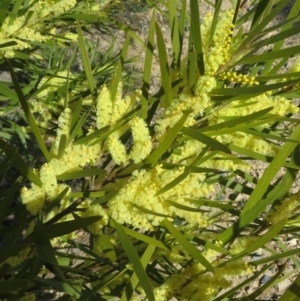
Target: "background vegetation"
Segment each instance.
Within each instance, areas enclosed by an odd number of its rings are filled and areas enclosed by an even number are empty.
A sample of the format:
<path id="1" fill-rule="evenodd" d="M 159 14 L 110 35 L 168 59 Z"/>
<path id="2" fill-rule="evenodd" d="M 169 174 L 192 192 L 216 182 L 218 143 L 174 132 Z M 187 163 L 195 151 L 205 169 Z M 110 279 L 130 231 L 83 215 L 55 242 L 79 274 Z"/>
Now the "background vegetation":
<path id="1" fill-rule="evenodd" d="M 300 45 L 289 46 L 283 42 L 299 35 L 300 1 L 291 4 L 289 0 L 231 1 L 232 11 L 224 8 L 225 0 L 205 1 L 211 8 L 212 14 L 205 15 L 199 11 L 199 1 L 148 1 L 143 3 L 87 0 L 3 0 L 0 11 L 0 59 L 2 78 L 0 85 L 0 147 L 1 151 L 0 172 L 0 238 L 0 300 L 172 300 L 269 300 L 268 290 L 289 278 L 294 282 L 287 290 L 276 295 L 276 300 L 289 301 L 300 299 L 299 248 L 289 242 L 298 240 L 299 224 L 299 197 L 297 176 L 300 164 L 299 91 L 300 63 L 293 58 L 300 52 Z M 146 42 L 115 17 L 127 7 L 151 11 L 148 36 Z M 133 60 L 127 56 L 132 41 L 141 47 L 144 57 L 141 87 L 133 86 L 127 67 Z M 155 59 L 160 63 L 161 86 L 151 95 L 152 64 Z M 172 51 L 169 57 L 163 32 L 157 18 L 160 14 L 168 21 Z M 124 31 L 125 43 L 118 54 L 114 50 L 116 30 Z M 95 41 L 95 36 L 110 38 L 111 43 L 105 53 L 98 51 L 102 40 Z M 290 8 L 286 18 L 278 23 L 271 23 L 289 4 Z M 252 292 L 246 289 L 258 281 L 260 285 Z M 262 279 L 271 270 L 272 275 Z"/>

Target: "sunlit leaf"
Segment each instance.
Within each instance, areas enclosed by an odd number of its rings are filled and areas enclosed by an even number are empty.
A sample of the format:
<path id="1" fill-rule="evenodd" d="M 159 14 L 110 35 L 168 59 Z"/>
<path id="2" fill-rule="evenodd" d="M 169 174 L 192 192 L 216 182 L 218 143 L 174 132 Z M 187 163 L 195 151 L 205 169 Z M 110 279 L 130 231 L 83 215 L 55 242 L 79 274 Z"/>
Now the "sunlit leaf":
<path id="1" fill-rule="evenodd" d="M 133 266 L 133 269 L 135 273 L 138 278 L 140 284 L 143 288 L 147 297 L 147 299 L 151 301 L 155 301 L 153 290 L 149 279 L 146 273 L 145 268 L 138 255 L 136 250 L 132 244 L 125 231 L 122 225 L 121 225 L 115 221 L 114 222 L 114 227 L 115 227 L 118 234 L 119 239 L 126 254 Z"/>

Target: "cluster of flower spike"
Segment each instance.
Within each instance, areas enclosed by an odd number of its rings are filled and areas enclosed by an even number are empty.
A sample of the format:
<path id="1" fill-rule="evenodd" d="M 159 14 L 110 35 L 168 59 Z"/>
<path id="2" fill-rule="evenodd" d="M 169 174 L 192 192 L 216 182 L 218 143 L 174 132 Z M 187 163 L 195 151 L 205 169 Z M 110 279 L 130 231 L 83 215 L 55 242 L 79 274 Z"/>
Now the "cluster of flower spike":
<path id="1" fill-rule="evenodd" d="M 268 223 L 274 224 L 278 223 L 282 219 L 290 217 L 291 213 L 297 208 L 299 207 L 299 202 L 300 192 L 299 192 L 295 194 L 284 200 L 283 200 L 281 204 L 271 209 L 271 210 L 268 214 L 265 219 Z"/>
<path id="2" fill-rule="evenodd" d="M 48 38 L 46 34 L 41 34 L 46 27 L 44 20 L 48 17 L 58 16 L 73 8 L 76 4 L 76 0 L 45 0 L 37 1 L 31 0 L 30 6 L 26 7 L 27 11 L 24 15 L 14 18 L 14 16 L 9 14 L 0 27 L 0 40 L 2 45 L 8 45 L 0 48 L 0 59 L 4 57 L 10 58 L 15 56 L 15 51 L 27 49 L 31 48 L 31 42 L 45 42 Z"/>
<path id="3" fill-rule="evenodd" d="M 171 218 L 179 217 L 187 221 L 192 225 L 203 227 L 207 226 L 207 219 L 195 208 L 198 208 L 185 198 L 199 198 L 207 196 L 212 191 L 212 187 L 203 182 L 204 176 L 200 174 L 190 174 L 182 181 L 172 189 L 158 195 L 158 193 L 162 188 L 184 172 L 182 168 L 171 170 L 164 169 L 159 165 L 148 171 L 142 170 L 135 172 L 132 180 L 119 191 L 118 195 L 111 200 L 108 205 L 108 213 L 110 217 L 122 224 L 125 223 L 130 224 L 137 228 L 148 230 L 154 229 L 154 227 L 159 226 L 161 221 L 167 216 Z M 180 205 L 190 207 L 192 211 L 180 210 L 171 203 L 174 202 Z M 143 212 L 140 208 L 148 209 L 148 212 Z M 149 211 L 154 213 L 148 213 Z"/>
<path id="4" fill-rule="evenodd" d="M 41 211 L 44 206 L 46 200 L 50 201 L 53 200 L 68 186 L 64 184 L 59 184 L 56 177 L 61 174 L 82 169 L 86 165 L 96 161 L 98 158 L 100 150 L 100 145 L 95 145 L 91 146 L 85 145 L 73 145 L 71 144 L 67 146 L 63 155 L 61 158 L 55 158 L 57 151 L 57 146 L 59 142 L 54 141 L 53 153 L 53 158 L 47 163 L 45 163 L 37 173 L 41 180 L 42 184 L 41 188 L 33 183 L 30 189 L 23 187 L 21 191 L 21 197 L 23 204 L 25 204 L 28 211 L 35 215 Z M 56 140 L 60 141 L 62 132 L 68 136 L 66 126 L 69 126 L 70 118 L 70 111 L 68 108 L 61 114 L 59 122 L 60 126 L 58 130 L 59 135 Z"/>
<path id="5" fill-rule="evenodd" d="M 150 134 L 147 126 L 144 120 L 139 117 L 134 117 L 131 121 L 115 131 L 108 137 L 106 145 L 116 164 L 127 163 L 130 159 L 137 163 L 141 162 L 144 159 L 150 154 L 152 147 Z M 105 86 L 103 87 L 97 99 L 97 121 L 96 119 L 97 128 L 100 129 L 106 126 L 114 126 L 127 113 L 134 108 L 141 95 L 141 91 L 138 90 L 124 98 L 122 96 L 122 84 L 120 81 L 115 99 L 112 101 L 110 90 Z M 131 150 L 128 155 L 125 145 L 121 142 L 120 138 L 130 127 L 134 143 Z"/>
<path id="6" fill-rule="evenodd" d="M 221 74 L 221 78 L 232 83 L 234 82 L 243 85 L 249 85 L 247 86 L 259 85 L 259 82 L 255 80 L 255 77 L 253 76 L 248 76 L 244 74 L 237 74 L 236 72 L 232 72 L 228 71 L 228 72 Z"/>
<path id="7" fill-rule="evenodd" d="M 192 229 L 207 227 L 212 221 L 209 215 L 198 208 L 195 201 L 208 196 L 214 189 L 213 185 L 206 184 L 205 174 L 186 172 L 185 165 L 190 165 L 206 146 L 200 142 L 190 138 L 183 141 L 165 161 L 178 167 L 171 169 L 159 164 L 148 170 L 144 168 L 135 171 L 130 179 L 107 204 L 107 209 L 98 205 L 90 206 L 91 200 L 87 199 L 82 204 L 82 217 L 98 215 L 103 218 L 88 228 L 90 232 L 97 235 L 101 233 L 103 227 L 112 219 L 122 224 L 128 224 L 143 231 L 153 230 L 160 225 L 163 219 L 167 218 L 173 221 L 176 217 L 183 220 L 186 226 Z M 96 104 L 96 128 L 101 129 L 106 127 L 114 130 L 105 141 L 103 150 L 99 144 L 89 145 L 73 145 L 70 140 L 61 158 L 57 156 L 61 138 L 65 135 L 68 139 L 71 121 L 71 113 L 68 108 L 59 116 L 57 136 L 51 151 L 52 159 L 43 165 L 37 173 L 42 181 L 42 187 L 32 184 L 31 188 L 23 188 L 21 192 L 22 201 L 34 216 L 41 211 L 46 201 L 52 201 L 68 186 L 57 181 L 57 176 L 63 173 L 82 169 L 86 165 L 95 163 L 100 151 L 110 153 L 116 164 L 126 164 L 131 160 L 138 164 L 150 154 L 152 147 L 151 137 L 147 125 L 143 119 L 137 116 L 126 119 L 126 114 L 135 108 L 141 92 L 137 91 L 123 98 L 122 84 L 120 84 L 114 100 L 110 91 L 105 85 L 99 94 Z M 216 73 L 219 68 L 226 63 L 230 55 L 233 10 L 220 14 L 220 19 L 210 45 L 210 25 L 213 18 L 208 14 L 202 27 L 203 43 L 205 51 L 204 58 L 206 74 L 198 78 L 192 94 L 182 93 L 165 109 L 155 123 L 155 138 L 160 142 L 166 137 L 168 128 L 172 128 L 183 116 L 185 110 L 190 112 L 184 126 L 193 126 L 199 117 L 205 116 L 209 109 L 212 114 L 207 120 L 208 126 L 218 124 L 238 116 L 245 116 L 273 106 L 271 114 L 282 116 L 299 112 L 298 108 L 282 97 L 265 94 L 246 100 L 233 100 L 225 106 L 216 108 L 210 97 L 210 92 L 217 86 Z M 234 261 L 228 264 L 215 261 L 219 253 L 214 251 L 205 249 L 202 253 L 210 263 L 216 264 L 215 274 L 208 273 L 202 265 L 193 261 L 170 276 L 165 283 L 154 290 L 156 300 L 167 300 L 176 293 L 184 300 L 207 301 L 216 295 L 221 288 L 228 288 L 233 277 L 251 274 L 252 271 L 247 264 L 241 261 Z M 214 133 L 213 138 L 226 145 L 231 144 L 262 154 L 273 156 L 278 152 L 278 146 L 250 133 L 238 130 L 224 134 Z M 209 157 L 213 152 L 209 149 L 206 154 L 209 158 L 200 165 L 226 171 L 238 169 L 247 170 L 247 165 L 241 160 L 233 160 L 225 154 L 218 154 L 218 158 Z M 289 215 L 296 206 L 296 196 L 284 201 L 282 205 L 272 210 L 266 219 L 271 223 L 278 222 L 278 214 L 285 205 L 284 216 Z M 257 84 L 254 79 L 227 72 L 224 79 L 247 85 Z M 251 239 L 238 241 L 232 248 L 232 254 L 240 253 L 251 243 Z M 122 137 L 131 130 L 133 143 L 128 145 L 123 144 Z M 177 256 L 168 251 L 167 257 L 175 256 L 179 264 L 186 263 L 186 257 Z M 186 176 L 171 189 L 165 190 L 166 186 L 182 176 Z M 61 203 L 69 204 L 68 195 Z M 60 208 L 54 208 L 52 216 L 65 205 Z M 265 128 L 257 125 L 256 130 L 261 131 Z"/>
<path id="8" fill-rule="evenodd" d="M 232 21 L 234 14 L 234 10 L 228 10 L 228 11 L 220 15 L 220 18 L 217 24 L 216 29 L 213 36 L 213 43 L 211 46 L 204 39 L 204 44 L 207 44 L 210 46 L 205 54 L 204 53 L 205 67 L 205 71 L 207 75 L 214 76 L 219 67 L 223 65 L 227 62 L 229 58 L 231 42 L 231 37 L 233 33 L 234 24 L 233 26 Z M 208 18 L 206 26 L 208 32 L 211 28 L 211 23 L 212 19 Z M 209 38 L 210 34 L 208 34 L 203 38 Z"/>

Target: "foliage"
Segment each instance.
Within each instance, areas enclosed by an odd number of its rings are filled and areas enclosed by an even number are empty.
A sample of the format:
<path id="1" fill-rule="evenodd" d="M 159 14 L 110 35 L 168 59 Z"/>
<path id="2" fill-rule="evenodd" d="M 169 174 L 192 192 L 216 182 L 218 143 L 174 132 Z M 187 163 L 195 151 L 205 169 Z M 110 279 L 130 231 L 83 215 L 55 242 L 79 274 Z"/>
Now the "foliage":
<path id="1" fill-rule="evenodd" d="M 299 268 L 298 255 L 300 249 L 288 249 L 286 238 L 298 238 L 299 208 L 299 192 L 292 189 L 297 181 L 300 133 L 298 99 L 299 95 L 300 61 L 295 60 L 288 70 L 283 67 L 299 52 L 300 46 L 285 47 L 284 39 L 296 37 L 300 30 L 295 25 L 299 18 L 300 3 L 296 0 L 285 20 L 276 25 L 270 25 L 290 1 L 254 1 L 247 11 L 240 0 L 232 1 L 232 10 L 223 10 L 224 1 L 207 2 L 214 13 L 201 14 L 198 1 L 146 1 L 153 8 L 147 41 L 141 45 L 145 56 L 142 88 L 125 93 L 127 56 L 132 38 L 141 44 L 141 38 L 115 19 L 111 1 L 74 1 L 56 0 L 34 1 L 5 0 L 0 15 L 0 61 L 2 69 L 10 73 L 11 81 L 0 81 L 1 120 L 0 147 L 2 151 L 0 205 L 1 233 L 0 294 L 1 300 L 116 300 L 170 300 L 173 296 L 179 300 L 264 300 L 264 291 L 289 277 L 295 282 L 278 300 L 289 301 L 300 297 L 296 288 L 300 278 L 295 271 L 287 273 L 284 266 L 257 290 L 247 296 L 242 289 L 258 279 L 280 259 L 290 260 Z M 98 32 L 108 35 L 118 28 L 123 29 L 127 37 L 119 54 L 114 54 L 112 41 L 105 54 L 101 54 L 95 41 L 87 39 Z M 165 36 L 155 16 L 160 13 L 167 16 L 171 34 L 172 58 L 168 56 Z M 150 94 L 152 63 L 157 56 L 160 66 L 161 86 L 157 93 Z M 271 254 L 255 261 L 255 253 L 262 248 Z M 255 166 L 266 166 L 261 174 L 255 174 Z"/>

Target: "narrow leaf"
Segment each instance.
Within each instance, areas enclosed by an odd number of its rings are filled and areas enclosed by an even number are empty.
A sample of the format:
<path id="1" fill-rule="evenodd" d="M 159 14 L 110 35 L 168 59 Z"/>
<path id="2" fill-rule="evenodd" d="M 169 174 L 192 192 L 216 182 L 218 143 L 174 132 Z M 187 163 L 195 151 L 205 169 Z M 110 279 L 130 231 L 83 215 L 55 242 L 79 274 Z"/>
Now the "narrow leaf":
<path id="1" fill-rule="evenodd" d="M 83 66 L 87 79 L 90 91 L 91 91 L 92 94 L 95 91 L 96 85 L 91 68 L 91 63 L 89 62 L 88 53 L 87 53 L 81 28 L 78 21 L 77 20 L 77 25 L 78 43 L 80 52 Z"/>
<path id="2" fill-rule="evenodd" d="M 138 232 L 133 230 L 126 227 L 123 227 L 126 233 L 126 234 L 139 240 L 145 242 L 150 245 L 152 245 L 156 247 L 164 250 L 167 251 L 169 250 L 162 242 L 156 239 L 144 234 Z"/>
<path id="3" fill-rule="evenodd" d="M 23 159 L 11 145 L 5 141 L 1 139 L 0 140 L 0 148 L 6 155 L 10 160 L 12 165 L 13 166 L 19 171 L 22 176 L 30 181 L 40 187 L 42 186 L 42 183 L 38 176 L 36 175 L 26 163 Z"/>
<path id="4" fill-rule="evenodd" d="M 7 16 L 8 12 L 8 9 L 11 3 L 11 0 L 2 0 L 1 2 L 0 19 L 0 27 L 1 27 L 3 22 Z"/>
<path id="5" fill-rule="evenodd" d="M 132 205 L 141 211 L 145 213 L 150 214 L 155 216 L 166 217 L 172 217 L 172 216 L 156 212 L 145 208 L 136 204 L 132 203 Z"/>
<path id="6" fill-rule="evenodd" d="M 155 301 L 153 290 L 151 284 L 147 275 L 144 267 L 135 249 L 127 235 L 122 225 L 114 221 L 114 226 L 118 234 L 120 242 L 128 258 L 133 265 L 133 269 L 135 273 L 138 278 L 140 283 L 144 290 L 148 300 L 151 301 Z"/>
<path id="7" fill-rule="evenodd" d="M 205 71 L 204 62 L 204 56 L 202 46 L 202 38 L 201 33 L 200 18 L 199 5 L 198 0 L 190 0 L 191 23 L 190 28 L 192 37 L 193 45 L 194 45 L 197 56 L 197 63 L 200 74 L 200 75 L 204 75 Z"/>
<path id="8" fill-rule="evenodd" d="M 89 177 L 96 175 L 102 175 L 106 174 L 106 171 L 104 169 L 96 168 L 91 168 L 89 169 L 84 169 L 79 171 L 64 173 L 57 176 L 57 180 L 70 180 L 78 178 Z"/>
<path id="9" fill-rule="evenodd" d="M 125 63 L 129 45 L 130 44 L 131 36 L 132 35 L 128 34 L 124 43 L 124 45 L 121 52 L 121 57 L 118 61 L 118 65 L 117 65 L 115 73 L 110 85 L 111 99 L 114 103 L 117 92 L 120 80 L 122 75 L 123 69 Z"/>
<path id="10" fill-rule="evenodd" d="M 155 23 L 155 10 L 153 10 L 152 18 L 151 21 L 149 29 L 148 37 L 146 45 L 147 45 L 145 53 L 145 59 L 143 77 L 142 97 L 141 100 L 142 109 L 141 114 L 142 118 L 145 119 L 147 118 L 148 104 L 149 94 L 151 79 L 152 64 L 153 58 L 154 45 Z"/>
<path id="11" fill-rule="evenodd" d="M 264 246 L 278 235 L 285 225 L 287 221 L 287 218 L 285 218 L 270 228 L 266 233 L 259 237 L 256 241 L 252 242 L 250 246 L 249 246 L 244 250 L 236 255 L 234 259 L 238 258 L 243 257 L 254 252 L 260 248 Z"/>
<path id="12" fill-rule="evenodd" d="M 272 162 L 266 169 L 250 197 L 246 203 L 242 211 L 242 215 L 250 209 L 254 207 L 261 199 L 266 191 L 270 183 L 273 179 L 279 170 L 284 164 L 287 158 L 292 152 L 295 148 L 297 144 L 290 142 L 286 142 L 283 147 L 282 146 L 276 156 Z M 290 137 L 291 139 L 300 140 L 300 125 L 297 125 L 295 129 Z"/>
<path id="13" fill-rule="evenodd" d="M 48 240 L 41 243 L 36 243 L 35 246 L 35 251 L 36 255 L 48 269 L 62 280 L 65 280 L 65 277 L 62 271 L 59 266 L 53 249 L 51 244 L 49 240 Z"/>
<path id="14" fill-rule="evenodd" d="M 21 105 L 27 120 L 36 139 L 40 149 L 42 152 L 44 156 L 47 161 L 50 161 L 51 158 L 44 142 L 40 132 L 33 116 L 30 110 L 29 106 L 21 88 L 17 78 L 13 69 L 9 61 L 7 61 L 7 63 L 11 76 L 13 82 L 19 99 Z"/>
<path id="15" fill-rule="evenodd" d="M 299 289 L 300 285 L 300 275 L 298 275 L 298 276 L 293 283 L 278 300 L 279 301 L 298 301 L 300 297 L 300 293 Z"/>
<path id="16" fill-rule="evenodd" d="M 195 139 L 208 146 L 212 148 L 223 152 L 229 154 L 231 154 L 231 152 L 229 148 L 223 144 L 214 139 L 207 136 L 201 133 L 196 130 L 189 128 L 184 127 L 182 131 L 185 134 Z"/>
<path id="17" fill-rule="evenodd" d="M 299 53 L 300 51 L 300 45 L 296 46 L 290 47 L 275 51 L 267 52 L 261 54 L 243 58 L 239 61 L 236 63 L 240 65 L 249 64 L 251 64 L 261 62 L 265 62 L 286 57 L 290 57 Z"/>
<path id="18" fill-rule="evenodd" d="M 40 277 L 36 277 L 34 281 L 43 286 L 47 286 L 50 288 L 54 288 L 56 291 L 56 289 L 61 292 L 63 292 L 67 294 L 72 297 L 76 298 L 76 299 L 80 297 L 81 296 L 80 291 L 82 289 L 78 288 L 80 287 L 72 286 L 68 283 L 64 281 L 59 281 L 52 279 L 42 278 Z"/>
<path id="19" fill-rule="evenodd" d="M 53 238 L 62 236 L 75 231 L 81 228 L 85 228 L 89 225 L 94 223 L 101 219 L 101 217 L 99 216 L 94 216 L 86 218 L 82 218 L 74 220 L 62 222 L 56 224 L 39 227 L 38 229 L 34 229 L 33 233 L 26 238 L 25 238 L 24 242 L 30 243 L 34 241 L 37 242 L 42 242 Z"/>
<path id="20" fill-rule="evenodd" d="M 187 170 L 173 180 L 162 188 L 157 192 L 156 192 L 155 196 L 158 196 L 173 188 L 182 182 L 182 181 L 191 173 Z"/>
<path id="21" fill-rule="evenodd" d="M 16 289 L 17 290 L 23 289 L 30 286 L 30 282 L 26 280 L 22 279 L 18 279 L 14 280 L 15 279 L 11 280 L 0 281 L 0 294 L 4 294 L 15 293 Z"/>
<path id="22" fill-rule="evenodd" d="M 173 100 L 173 95 L 171 77 L 169 68 L 168 57 L 165 42 L 164 37 L 159 25 L 156 21 L 155 25 L 157 41 L 157 45 L 159 58 L 159 61 L 161 73 L 161 78 L 162 86 L 164 90 L 164 95 L 161 101 L 162 101 L 162 106 L 164 107 L 168 107 L 171 103 Z"/>
<path id="23" fill-rule="evenodd" d="M 139 282 L 139 279 L 137 274 L 135 272 L 132 276 L 123 293 L 120 301 L 124 301 L 128 300 L 129 301 L 135 289 Z M 150 261 L 155 250 L 155 246 L 151 245 L 149 245 L 145 251 L 141 259 L 141 262 L 144 269 L 146 269 L 147 266 Z"/>
<path id="24" fill-rule="evenodd" d="M 3 199 L 1 199 L 0 206 L 0 223 L 2 224 L 3 221 L 7 215 L 9 209 L 11 205 L 15 200 L 15 198 L 14 197 L 19 188 L 19 183 L 15 183 L 13 184 L 12 184 L 10 188 L 9 188 L 5 191 Z M 1 143 L 1 139 L 0 141 Z M 1 254 L 0 256 L 1 258 Z"/>
<path id="25" fill-rule="evenodd" d="M 180 231 L 176 229 L 174 225 L 166 219 L 161 223 L 163 225 L 162 226 L 166 228 L 170 233 L 187 252 L 196 260 L 206 268 L 213 273 L 214 273 L 214 269 L 212 266 L 201 253 L 195 246 L 190 243 Z"/>
<path id="26" fill-rule="evenodd" d="M 199 212 L 201 213 L 206 212 L 210 212 L 210 211 L 197 208 L 193 207 L 186 206 L 179 203 L 175 202 L 171 200 L 167 200 L 167 202 L 171 204 L 173 206 L 181 210 L 193 212 Z"/>
<path id="27" fill-rule="evenodd" d="M 169 129 L 165 136 L 165 138 L 156 149 L 152 154 L 150 154 L 146 160 L 146 164 L 150 164 L 154 166 L 160 158 L 166 151 L 172 143 L 177 136 L 177 135 L 182 128 L 185 122 L 189 115 L 190 111 L 185 111 L 183 115 L 180 119 L 174 126 L 173 128 Z"/>

